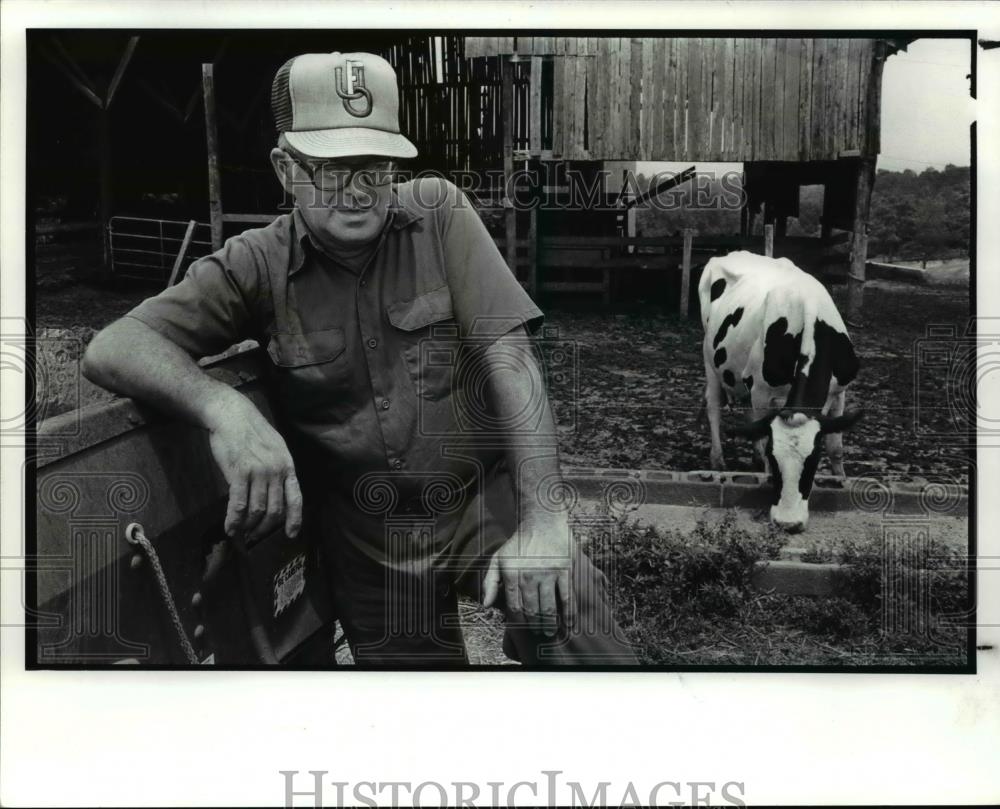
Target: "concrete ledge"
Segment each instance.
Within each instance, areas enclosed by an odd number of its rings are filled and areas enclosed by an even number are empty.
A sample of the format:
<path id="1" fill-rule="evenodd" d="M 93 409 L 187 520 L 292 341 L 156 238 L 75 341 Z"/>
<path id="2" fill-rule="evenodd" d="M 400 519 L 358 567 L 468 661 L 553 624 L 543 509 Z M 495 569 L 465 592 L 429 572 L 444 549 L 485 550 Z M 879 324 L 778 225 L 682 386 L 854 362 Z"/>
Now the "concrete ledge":
<path id="1" fill-rule="evenodd" d="M 563 476 L 580 497 L 603 500 L 611 509 L 646 503 L 708 507 L 759 509 L 768 507 L 773 501 L 768 477 L 761 473 L 696 471 L 623 470 L 586 467 L 563 467 Z M 817 475 L 810 499 L 810 509 L 819 512 L 855 511 L 876 514 L 930 514 L 959 517 L 968 517 L 968 491 L 966 486 L 952 483 L 930 482 L 917 483 L 887 482 L 871 478 L 837 478 Z"/>
<path id="2" fill-rule="evenodd" d="M 838 594 L 838 577 L 846 567 L 836 563 L 806 563 L 799 561 L 774 560 L 758 563 L 752 578 L 752 584 L 755 589 L 787 595 L 802 595 L 818 597 L 828 597 Z"/>

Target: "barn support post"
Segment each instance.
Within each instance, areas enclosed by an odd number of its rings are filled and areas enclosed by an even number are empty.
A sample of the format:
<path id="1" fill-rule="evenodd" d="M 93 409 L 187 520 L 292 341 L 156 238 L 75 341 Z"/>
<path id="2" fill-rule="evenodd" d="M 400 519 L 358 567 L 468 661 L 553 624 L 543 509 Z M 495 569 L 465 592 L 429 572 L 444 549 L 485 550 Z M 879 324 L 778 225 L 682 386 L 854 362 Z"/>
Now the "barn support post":
<path id="1" fill-rule="evenodd" d="M 862 323 L 863 298 L 866 275 L 867 247 L 868 236 L 867 232 L 871 194 L 874 182 L 875 170 L 875 159 L 867 158 L 862 160 L 858 170 L 855 191 L 853 231 L 850 261 L 847 279 L 848 287 L 847 316 L 848 324 L 854 327 L 860 327 Z"/>
<path id="2" fill-rule="evenodd" d="M 53 35 L 49 40 L 54 52 L 44 45 L 40 46 L 40 52 L 48 60 L 97 108 L 96 133 L 96 142 L 98 173 L 98 207 L 102 230 L 102 255 L 103 261 L 102 274 L 106 279 L 111 275 L 112 261 L 109 226 L 113 211 L 113 176 L 110 109 L 116 93 L 139 41 L 139 36 L 131 36 L 104 92 L 100 95 L 96 86 L 62 44 L 58 37 Z"/>
<path id="3" fill-rule="evenodd" d="M 103 267 L 101 273 L 104 279 L 111 278 L 112 262 L 110 232 L 110 220 L 113 214 L 113 181 L 110 110 L 103 106 L 98 112 L 97 130 L 99 177 L 99 215 L 102 226 Z"/>
<path id="4" fill-rule="evenodd" d="M 216 251 L 222 248 L 223 240 L 223 212 L 221 194 L 221 181 L 218 154 L 218 142 L 213 63 L 202 63 L 202 83 L 205 111 L 207 158 L 209 193 L 209 207 L 212 250 Z"/>
<path id="5" fill-rule="evenodd" d="M 538 239 L 537 220 L 538 214 L 537 205 L 533 205 L 529 212 L 528 251 L 528 289 L 529 293 L 533 299 L 537 300 L 539 290 L 538 271 Z"/>
<path id="6" fill-rule="evenodd" d="M 511 187 L 513 171 L 513 87 L 514 57 L 503 57 L 501 113 L 502 121 L 504 179 L 503 200 L 505 219 L 505 250 L 507 263 L 513 273 L 517 276 L 517 255 L 516 222 L 517 212 L 513 204 Z"/>
<path id="7" fill-rule="evenodd" d="M 832 200 L 829 181 L 824 186 L 822 209 L 820 220 L 821 228 L 821 239 L 825 242 L 831 237 L 832 229 L 832 214 L 831 212 Z"/>
<path id="8" fill-rule="evenodd" d="M 690 297 L 690 285 L 693 241 L 695 230 L 690 228 L 685 228 L 683 232 L 683 250 L 682 257 L 680 294 L 678 308 L 679 315 L 683 318 L 688 316 Z"/>
<path id="9" fill-rule="evenodd" d="M 775 226 L 769 223 L 764 225 L 764 246 L 765 256 L 770 257 L 774 257 L 774 234 Z"/>
<path id="10" fill-rule="evenodd" d="M 115 71 L 109 83 L 98 112 L 98 135 L 100 186 L 100 217 L 103 224 L 103 248 L 104 260 L 103 273 L 105 278 L 110 278 L 112 269 L 112 261 L 110 237 L 110 220 L 113 215 L 114 194 L 113 189 L 113 153 L 111 139 L 111 108 L 116 94 L 139 41 L 139 37 L 135 36 L 129 38 Z"/>
<path id="11" fill-rule="evenodd" d="M 882 74 L 887 53 L 887 42 L 876 39 L 872 57 L 872 64 L 866 91 L 866 116 L 862 155 L 856 177 L 852 244 L 848 278 L 847 323 L 854 327 L 861 327 L 867 253 L 867 232 L 871 195 L 875 179 L 876 159 L 880 146 L 880 106 Z"/>

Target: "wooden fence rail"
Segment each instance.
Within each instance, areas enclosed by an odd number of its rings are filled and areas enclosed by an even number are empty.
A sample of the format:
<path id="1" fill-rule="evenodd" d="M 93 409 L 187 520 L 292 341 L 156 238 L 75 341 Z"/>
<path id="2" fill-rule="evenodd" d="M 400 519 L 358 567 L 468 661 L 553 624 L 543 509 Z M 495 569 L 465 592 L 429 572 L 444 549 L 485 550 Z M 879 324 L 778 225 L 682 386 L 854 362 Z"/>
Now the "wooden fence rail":
<path id="1" fill-rule="evenodd" d="M 543 293 L 600 293 L 605 303 L 611 303 L 613 290 L 613 274 L 620 271 L 656 271 L 680 274 L 678 310 L 682 317 L 690 312 L 692 275 L 696 268 L 695 256 L 709 257 L 738 249 L 745 249 L 772 256 L 775 249 L 773 226 L 767 225 L 763 236 L 749 237 L 708 235 L 699 237 L 694 229 L 685 229 L 681 236 L 641 237 L 542 237 L 516 240 L 513 261 L 506 249 L 507 239 L 502 233 L 492 237 L 499 250 L 506 255 L 514 273 L 533 296 Z M 830 238 L 796 237 L 781 239 L 778 244 L 783 250 L 794 252 L 795 248 L 826 246 L 844 243 L 850 234 L 839 234 Z M 602 280 L 546 280 L 546 270 L 601 271 Z"/>

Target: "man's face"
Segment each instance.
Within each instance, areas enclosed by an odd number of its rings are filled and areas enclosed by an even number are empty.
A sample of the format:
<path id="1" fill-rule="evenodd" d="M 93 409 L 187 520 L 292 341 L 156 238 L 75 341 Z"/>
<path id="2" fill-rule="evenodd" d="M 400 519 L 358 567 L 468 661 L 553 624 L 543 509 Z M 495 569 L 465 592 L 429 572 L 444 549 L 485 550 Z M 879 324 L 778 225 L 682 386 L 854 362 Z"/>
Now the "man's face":
<path id="1" fill-rule="evenodd" d="M 332 245 L 353 246 L 364 244 L 378 238 L 387 217 L 391 185 L 388 177 L 393 165 L 388 158 L 364 156 L 330 160 L 295 157 L 277 147 L 271 154 L 272 162 L 284 188 L 293 196 L 307 225 L 316 237 Z"/>

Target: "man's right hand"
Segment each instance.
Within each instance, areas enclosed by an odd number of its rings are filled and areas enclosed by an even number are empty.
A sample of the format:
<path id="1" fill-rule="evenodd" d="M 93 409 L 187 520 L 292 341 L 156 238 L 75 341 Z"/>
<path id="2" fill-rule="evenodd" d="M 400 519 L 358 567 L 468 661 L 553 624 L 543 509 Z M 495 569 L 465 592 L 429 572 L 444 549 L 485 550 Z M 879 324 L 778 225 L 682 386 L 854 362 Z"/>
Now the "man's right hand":
<path id="1" fill-rule="evenodd" d="M 82 371 L 89 380 L 116 393 L 142 400 L 169 414 L 209 430 L 211 450 L 229 486 L 229 500 L 225 528 L 229 536 L 241 531 L 253 540 L 273 530 L 284 518 L 286 535 L 295 537 L 302 523 L 302 498 L 291 455 L 284 441 L 250 400 L 224 382 L 209 377 L 186 351 L 137 318 L 123 316 L 93 338 L 83 358 Z"/>
<path id="2" fill-rule="evenodd" d="M 226 401 L 213 416 L 209 428 L 211 450 L 229 486 L 229 498 L 224 530 L 230 536 L 243 532 L 248 540 L 255 540 L 269 533 L 284 520 L 286 536 L 293 537 L 300 531 L 302 520 L 302 497 L 291 455 L 284 440 L 252 403 L 245 399 L 240 404 L 227 397 Z"/>

